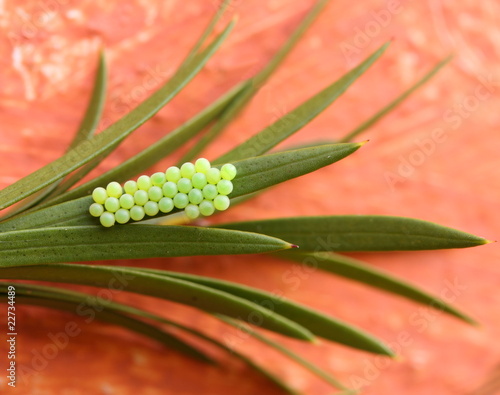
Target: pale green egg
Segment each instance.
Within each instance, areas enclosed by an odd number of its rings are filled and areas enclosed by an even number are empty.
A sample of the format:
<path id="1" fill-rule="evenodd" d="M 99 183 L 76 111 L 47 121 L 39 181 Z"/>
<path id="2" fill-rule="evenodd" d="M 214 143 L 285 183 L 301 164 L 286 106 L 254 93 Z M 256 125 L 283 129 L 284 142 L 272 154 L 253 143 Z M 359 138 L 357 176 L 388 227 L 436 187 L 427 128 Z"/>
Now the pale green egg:
<path id="1" fill-rule="evenodd" d="M 152 201 L 148 201 L 144 206 L 144 210 L 145 214 L 149 216 L 153 216 L 157 215 L 159 211 L 159 207 L 157 202 Z"/>
<path id="2" fill-rule="evenodd" d="M 136 205 L 130 209 L 130 218 L 135 221 L 139 221 L 143 219 L 145 215 L 145 212 L 143 207 L 142 206 L 138 206 Z"/>
<path id="3" fill-rule="evenodd" d="M 121 185 L 117 182 L 111 182 L 107 185 L 106 190 L 106 191 L 109 197 L 113 197 L 118 198 L 123 194 L 123 189 Z"/>
<path id="4" fill-rule="evenodd" d="M 224 164 L 221 169 L 221 177 L 226 180 L 228 180 L 230 181 L 234 179 L 237 173 L 236 167 L 232 164 L 228 163 L 229 164 Z"/>
<path id="5" fill-rule="evenodd" d="M 100 222 L 102 226 L 107 227 L 112 227 L 115 223 L 115 215 L 112 213 L 108 212 L 104 212 L 100 217 Z"/>
<path id="6" fill-rule="evenodd" d="M 200 213 L 199 207 L 198 206 L 193 204 L 190 204 L 186 206 L 185 211 L 186 216 L 190 219 L 195 219 L 199 217 Z"/>
<path id="7" fill-rule="evenodd" d="M 207 200 L 203 200 L 199 205 L 199 209 L 201 214 L 204 216 L 210 216 L 215 212 L 215 208 L 213 203 L 212 202 L 212 201 Z"/>
<path id="8" fill-rule="evenodd" d="M 195 170 L 200 173 L 205 173 L 211 168 L 211 164 L 210 163 L 207 159 L 203 158 L 200 158 L 196 160 L 195 165 Z"/>
<path id="9" fill-rule="evenodd" d="M 102 204 L 97 203 L 93 203 L 89 208 L 89 213 L 94 217 L 99 217 L 103 214 L 104 210 L 104 208 Z"/>
<path id="10" fill-rule="evenodd" d="M 230 201 L 228 197 L 224 195 L 218 195 L 213 201 L 214 206 L 217 210 L 222 211 L 226 210 L 229 206 L 230 205 Z"/>
<path id="11" fill-rule="evenodd" d="M 98 188 L 95 188 L 92 194 L 93 201 L 100 204 L 104 204 L 106 200 L 108 197 L 108 195 L 105 189 L 101 187 L 96 187 Z"/>
<path id="12" fill-rule="evenodd" d="M 129 210 L 121 208 L 115 213 L 115 217 L 116 221 L 117 222 L 121 224 L 126 224 L 130 219 L 130 214 Z"/>

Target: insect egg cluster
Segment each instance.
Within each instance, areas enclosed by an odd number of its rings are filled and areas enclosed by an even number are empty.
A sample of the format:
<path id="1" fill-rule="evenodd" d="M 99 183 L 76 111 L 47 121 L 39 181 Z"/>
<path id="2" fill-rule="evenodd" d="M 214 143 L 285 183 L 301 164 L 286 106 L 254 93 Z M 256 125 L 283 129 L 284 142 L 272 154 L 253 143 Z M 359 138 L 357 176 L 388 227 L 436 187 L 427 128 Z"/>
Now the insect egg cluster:
<path id="1" fill-rule="evenodd" d="M 188 218 L 195 219 L 201 215 L 206 216 L 212 215 L 216 210 L 223 211 L 229 207 L 230 203 L 228 196 L 233 190 L 232 181 L 238 172 L 233 164 L 225 164 L 219 169 L 211 166 L 210 162 L 204 158 L 200 158 L 194 163 L 186 162 L 180 168 L 175 166 L 170 167 L 164 172 L 157 172 L 150 176 L 142 175 L 135 181 L 129 180 L 122 186 L 117 182 L 110 182 L 106 188 L 101 187 L 95 188 L 92 194 L 94 202 L 89 209 L 91 215 L 99 218 L 102 225 L 106 227 L 112 227 L 115 223 L 124 224 L 131 220 L 140 221 L 146 216 L 156 216 L 159 212 L 168 213 L 175 208 L 183 209 Z"/>

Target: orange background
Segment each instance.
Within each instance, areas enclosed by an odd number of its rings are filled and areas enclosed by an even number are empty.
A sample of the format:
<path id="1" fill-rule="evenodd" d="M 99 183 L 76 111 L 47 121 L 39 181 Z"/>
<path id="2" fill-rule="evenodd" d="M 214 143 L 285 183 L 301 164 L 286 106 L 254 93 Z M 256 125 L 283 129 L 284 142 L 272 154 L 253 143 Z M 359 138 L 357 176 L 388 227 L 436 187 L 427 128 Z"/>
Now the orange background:
<path id="1" fill-rule="evenodd" d="M 414 96 L 363 136 L 371 141 L 350 158 L 330 167 L 276 187 L 212 221 L 328 214 L 382 214 L 408 216 L 434 221 L 495 240 L 500 230 L 497 206 L 500 199 L 499 68 L 500 8 L 497 1 L 353 1 L 333 0 L 290 57 L 218 143 L 205 153 L 211 159 L 260 130 L 351 68 L 387 40 L 394 41 L 384 56 L 334 105 L 281 147 L 310 141 L 340 138 L 400 93 L 451 52 L 456 56 L 450 65 Z M 189 2 L 142 0 L 107 1 L 29 0 L 0 3 L 0 187 L 5 187 L 61 155 L 72 136 L 87 104 L 100 46 L 105 48 L 110 71 L 108 96 L 102 127 L 121 117 L 169 77 L 219 5 L 219 0 Z M 350 385 L 363 382 L 365 394 L 470 394 L 482 384 L 500 359 L 500 334 L 498 244 L 466 250 L 356 255 L 378 267 L 440 295 L 453 282 L 461 287 L 453 303 L 482 323 L 477 329 L 412 303 L 321 272 L 307 272 L 300 266 L 263 256 L 191 258 L 121 262 L 200 274 L 231 280 L 274 291 L 358 325 L 394 345 L 401 358 L 392 362 L 326 342 L 314 346 L 287 339 L 283 342 Z M 86 324 L 81 317 L 34 307 L 18 306 L 18 363 L 30 367 L 34 357 L 50 341 L 48 335 L 62 331 L 67 322 L 76 321 L 82 332 L 36 373 L 19 376 L 16 391 L 25 394 L 221 394 L 277 394 L 281 392 L 242 364 L 223 356 L 224 368 L 198 364 L 135 334 L 101 323 Z M 97 171 L 102 172 L 129 157 L 173 129 L 239 81 L 256 73 L 282 44 L 315 1 L 275 0 L 266 2 L 235 0 L 224 21 L 237 12 L 240 21 L 228 40 L 195 80 L 170 104 L 132 136 Z M 237 346 L 306 394 L 330 394 L 333 390 L 295 364 L 247 338 Z M 227 335 L 232 330 L 189 308 L 121 293 L 115 298 L 180 320 L 212 334 Z M 283 281 L 292 269 L 297 277 L 293 284 Z M 173 157 L 151 170 L 161 169 L 175 161 Z M 5 366 L 5 344 L 1 342 L 0 359 Z M 6 388 L 7 378 L 0 377 L 0 388 Z"/>

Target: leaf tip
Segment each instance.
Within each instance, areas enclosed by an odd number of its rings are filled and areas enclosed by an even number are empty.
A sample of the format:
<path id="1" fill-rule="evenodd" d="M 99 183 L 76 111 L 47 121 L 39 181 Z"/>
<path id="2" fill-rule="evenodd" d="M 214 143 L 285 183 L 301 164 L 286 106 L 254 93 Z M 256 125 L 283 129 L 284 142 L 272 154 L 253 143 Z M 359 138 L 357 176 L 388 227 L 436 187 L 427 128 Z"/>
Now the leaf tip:
<path id="1" fill-rule="evenodd" d="M 290 248 L 295 249 L 301 248 L 298 246 L 299 245 L 294 244 L 290 244 Z"/>
<path id="2" fill-rule="evenodd" d="M 391 358 L 395 360 L 399 360 L 397 359 L 400 358 L 390 347 L 383 343 L 381 343 L 379 342 L 378 346 L 379 346 L 377 351 L 375 352 L 377 353 Z"/>

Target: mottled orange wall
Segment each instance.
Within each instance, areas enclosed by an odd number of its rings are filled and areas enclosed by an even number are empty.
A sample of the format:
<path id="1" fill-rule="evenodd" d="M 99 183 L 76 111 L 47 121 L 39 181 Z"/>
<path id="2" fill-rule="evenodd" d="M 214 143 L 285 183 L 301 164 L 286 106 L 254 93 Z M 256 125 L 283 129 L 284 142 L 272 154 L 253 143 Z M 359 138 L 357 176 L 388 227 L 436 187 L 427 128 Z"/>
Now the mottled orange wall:
<path id="1" fill-rule="evenodd" d="M 500 5 L 497 1 L 336 1 L 332 2 L 286 63 L 261 91 L 242 116 L 225 132 L 222 141 L 205 152 L 211 159 L 262 128 L 341 75 L 383 43 L 393 39 L 388 52 L 338 102 L 285 144 L 339 138 L 396 96 L 448 54 L 455 54 L 450 65 L 402 106 L 364 135 L 371 142 L 343 162 L 277 187 L 213 220 L 221 221 L 308 214 L 383 214 L 421 217 L 496 240 L 500 229 L 497 206 L 500 199 L 499 75 Z M 74 133 L 89 96 L 99 48 L 105 49 L 109 64 L 109 93 L 102 127 L 122 116 L 171 74 L 221 1 L 108 0 L 104 1 L 26 0 L 0 2 L 0 187 L 7 186 L 59 156 Z M 348 383 L 366 383 L 365 394 L 465 394 L 477 387 L 500 359 L 500 335 L 498 245 L 489 245 L 471 250 L 360 255 L 364 260 L 440 295 L 454 283 L 459 285 L 454 304 L 473 315 L 483 326 L 475 328 L 416 305 L 320 272 L 261 256 L 131 261 L 124 263 L 184 271 L 238 281 L 282 294 L 365 328 L 398 348 L 400 360 L 387 361 L 326 342 L 313 346 L 286 339 L 287 344 Z M 280 392 L 241 364 L 225 357 L 226 367 L 202 366 L 143 338 L 105 324 L 87 324 L 82 317 L 30 307 L 18 307 L 19 363 L 40 369 L 39 373 L 18 377 L 19 393 L 108 394 L 276 394 Z M 103 172 L 164 135 L 239 81 L 254 74 L 273 55 L 314 2 L 310 0 L 234 1 L 230 11 L 239 14 L 238 26 L 216 56 L 186 90 L 126 142 L 96 172 Z M 237 345 L 307 394 L 319 395 L 332 393 L 327 386 L 281 356 L 246 338 Z M 179 319 L 214 334 L 227 335 L 228 329 L 188 308 L 118 292 L 114 297 Z M 52 342 L 47 335 L 59 333 L 73 320 L 81 330 L 51 361 L 35 359 Z M 0 360 L 5 365 L 3 341 Z M 1 377 L 0 388 L 6 387 L 6 378 Z M 153 169 L 164 168 L 173 158 Z"/>

